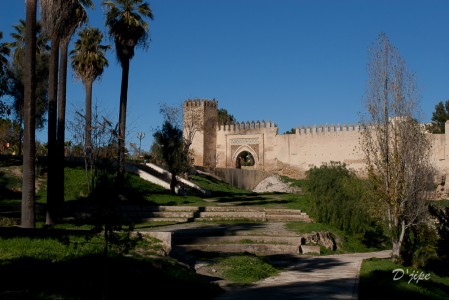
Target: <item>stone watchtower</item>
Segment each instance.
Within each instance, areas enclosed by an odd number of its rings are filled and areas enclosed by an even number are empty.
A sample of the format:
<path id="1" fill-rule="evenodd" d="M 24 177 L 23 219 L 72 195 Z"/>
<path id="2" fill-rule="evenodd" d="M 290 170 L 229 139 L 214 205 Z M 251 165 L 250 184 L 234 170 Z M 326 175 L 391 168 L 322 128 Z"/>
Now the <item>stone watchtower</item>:
<path id="1" fill-rule="evenodd" d="M 193 99 L 189 99 L 184 102 L 184 113 L 183 117 L 184 127 L 184 137 L 191 143 L 190 147 L 194 160 L 194 165 L 201 166 L 215 167 L 216 165 L 217 124 L 218 120 L 218 114 L 217 110 L 218 104 L 217 100 Z"/>

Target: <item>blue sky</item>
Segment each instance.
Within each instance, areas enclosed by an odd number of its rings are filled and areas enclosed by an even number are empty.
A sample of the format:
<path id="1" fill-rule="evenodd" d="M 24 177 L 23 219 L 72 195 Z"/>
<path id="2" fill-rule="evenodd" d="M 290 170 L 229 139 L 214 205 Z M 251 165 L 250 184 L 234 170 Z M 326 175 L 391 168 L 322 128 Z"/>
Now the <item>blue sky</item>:
<path id="1" fill-rule="evenodd" d="M 278 125 L 280 134 L 296 126 L 332 123 L 357 123 L 360 112 L 364 110 L 362 102 L 367 81 L 368 50 L 380 32 L 385 32 L 415 74 L 422 99 L 420 105 L 425 115 L 425 122 L 429 121 L 437 103 L 449 99 L 449 1 L 443 0 L 419 1 L 401 0 L 215 0 L 148 0 L 154 14 L 154 21 L 149 20 L 151 41 L 147 50 L 138 49 L 131 63 L 128 99 L 127 142 L 137 142 L 136 132 L 145 132 L 146 136 L 142 141 L 142 149 L 148 150 L 152 142 L 153 130 L 163 123 L 159 111 L 159 104 L 178 105 L 190 98 L 215 99 L 240 121 L 270 120 Z M 118 117 L 121 69 L 112 50 L 108 55 L 109 65 L 100 81 L 95 82 L 93 90 L 94 100 L 102 109 L 103 114 L 116 121 Z M 25 0 L 7 0 L 0 12 L 0 29 L 4 34 L 3 41 L 8 41 L 12 26 L 25 16 Z M 84 89 L 81 83 L 73 78 L 69 70 L 67 115 L 70 120 L 76 108 L 84 107 Z M 100 1 L 95 1 L 96 8 L 89 12 L 90 23 L 106 33 Z M 46 132 L 42 131 L 37 134 L 39 140 L 46 142 Z M 104 42 L 114 44 L 109 39 Z"/>

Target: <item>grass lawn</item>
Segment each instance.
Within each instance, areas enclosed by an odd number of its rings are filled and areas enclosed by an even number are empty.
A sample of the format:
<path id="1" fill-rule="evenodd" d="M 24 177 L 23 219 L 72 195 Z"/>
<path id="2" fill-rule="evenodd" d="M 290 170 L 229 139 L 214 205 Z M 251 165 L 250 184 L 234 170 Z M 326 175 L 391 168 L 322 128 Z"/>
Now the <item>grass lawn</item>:
<path id="1" fill-rule="evenodd" d="M 127 254 L 112 251 L 106 257 L 103 252 L 104 238 L 93 231 L 95 226 L 81 222 L 59 224 L 53 228 L 46 228 L 43 223 L 43 215 L 38 215 L 37 229 L 32 232 L 23 229 L 11 227 L 13 218 L 0 217 L 0 275 L 0 299 L 95 299 L 107 296 L 118 299 L 132 298 L 143 290 L 151 296 L 162 293 L 169 298 L 177 296 L 181 288 L 185 298 L 209 299 L 222 292 L 219 287 L 206 281 L 190 269 L 171 258 L 158 255 L 158 241 L 140 241 L 136 248 Z M 185 205 L 204 206 L 226 204 L 297 209 L 308 212 L 310 207 L 310 199 L 307 194 L 255 193 L 233 187 L 212 177 L 195 175 L 190 179 L 203 188 L 212 192 L 208 198 L 196 195 L 185 196 L 173 195 L 166 190 L 128 173 L 126 179 L 125 202 L 129 204 L 156 205 Z M 363 262 L 360 280 L 360 299 L 448 299 L 449 289 L 449 278 L 430 273 L 430 280 L 409 283 L 404 279 L 394 281 L 392 270 L 402 267 L 385 260 L 371 260 Z M 273 275 L 280 271 L 259 257 L 239 254 L 210 258 L 226 279 L 241 284 L 247 284 Z M 323 254 L 373 251 L 383 249 L 370 247 L 363 243 L 363 236 L 350 235 L 327 224 L 292 222 L 287 224 L 289 230 L 301 233 L 316 231 L 329 231 L 335 238 L 340 248 L 335 252 L 322 249 Z M 0 206 L 21 205 L 21 160 L 0 160 Z M 90 201 L 84 167 L 66 166 L 65 171 L 65 203 L 84 205 Z M 37 203 L 43 206 L 46 202 L 46 177 L 44 173 L 37 176 Z M 134 228 L 145 228 L 170 224 L 159 222 L 136 223 Z M 299 181 L 294 184 L 301 187 L 303 182 Z"/>
<path id="2" fill-rule="evenodd" d="M 0 272 L 2 276 L 0 283 L 0 299 L 131 299 L 152 298 L 159 294 L 174 300 L 179 294 L 179 290 L 186 298 L 210 299 L 222 292 L 221 288 L 198 275 L 192 270 L 170 258 L 156 255 L 148 250 L 158 248 L 147 244 L 155 241 L 139 241 L 135 250 L 130 252 L 126 255 L 111 249 L 107 256 L 103 254 L 103 247 L 104 241 L 101 236 L 87 231 L 36 229 L 32 233 L 20 228 L 0 228 Z"/>
<path id="3" fill-rule="evenodd" d="M 449 298 L 449 276 L 442 277 L 432 272 L 402 266 L 394 263 L 388 259 L 371 259 L 363 261 L 361 268 L 359 291 L 359 300 L 381 299 L 385 300 L 390 299 L 438 299 L 445 300 Z"/>

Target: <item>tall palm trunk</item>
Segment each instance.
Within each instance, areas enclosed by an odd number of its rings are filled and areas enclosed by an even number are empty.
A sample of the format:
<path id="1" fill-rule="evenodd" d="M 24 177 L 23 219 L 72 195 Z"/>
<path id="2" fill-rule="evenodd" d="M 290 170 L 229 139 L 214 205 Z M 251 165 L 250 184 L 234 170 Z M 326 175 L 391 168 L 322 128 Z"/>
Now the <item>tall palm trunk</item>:
<path id="1" fill-rule="evenodd" d="M 122 67 L 122 74 L 121 89 L 120 100 L 119 123 L 119 129 L 118 154 L 119 158 L 118 179 L 118 184 L 119 188 L 123 188 L 124 184 L 125 166 L 125 145 L 126 119 L 127 101 L 128 83 L 129 75 L 130 59 L 128 58 L 121 61 Z"/>
<path id="2" fill-rule="evenodd" d="M 91 138 L 92 132 L 92 96 L 93 80 L 88 79 L 85 83 L 86 95 L 85 103 L 86 106 L 85 111 L 86 109 L 85 123 L 86 121 L 85 128 L 85 133 L 86 139 L 85 143 L 87 148 L 91 150 L 92 150 L 92 136 Z"/>
<path id="3" fill-rule="evenodd" d="M 27 228 L 35 228 L 35 137 L 35 84 L 36 46 L 36 21 L 37 5 L 36 0 L 26 0 L 26 18 L 25 45 L 26 43 L 24 66 L 24 76 L 25 80 L 24 93 L 24 144 L 23 167 L 22 199 L 21 218 L 21 226 Z"/>
<path id="4" fill-rule="evenodd" d="M 67 75 L 68 53 L 68 49 L 70 38 L 65 38 L 60 45 L 60 57 L 59 76 L 58 103 L 57 108 L 58 112 L 57 125 L 57 138 L 56 142 L 57 146 L 57 163 L 56 165 L 57 169 L 56 184 L 55 182 L 56 192 L 56 198 L 58 211 L 62 205 L 64 201 L 64 159 L 65 125 L 66 103 L 66 93 Z"/>
<path id="5" fill-rule="evenodd" d="M 58 71 L 59 59 L 59 37 L 54 33 L 51 39 L 51 51 L 49 65 L 49 92 L 48 99 L 49 103 L 48 112 L 48 165 L 47 188 L 47 205 L 46 224 L 50 225 L 55 223 L 57 219 L 57 173 L 57 152 L 56 148 L 57 106 Z"/>

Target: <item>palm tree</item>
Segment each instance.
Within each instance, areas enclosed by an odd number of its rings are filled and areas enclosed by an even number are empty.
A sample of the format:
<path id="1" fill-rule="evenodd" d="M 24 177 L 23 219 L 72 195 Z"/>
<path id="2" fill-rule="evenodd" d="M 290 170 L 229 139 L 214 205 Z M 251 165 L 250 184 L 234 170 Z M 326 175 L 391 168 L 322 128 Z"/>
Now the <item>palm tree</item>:
<path id="1" fill-rule="evenodd" d="M 0 44 L 0 97 L 4 95 L 7 91 L 7 79 L 6 72 L 8 61 L 7 56 L 9 56 L 10 50 L 7 43 L 3 42 L 1 43 Z M 8 112 L 8 109 L 6 105 L 0 99 L 0 116 Z M 4 33 L 0 32 L 0 40 L 3 38 L 3 34 Z"/>
<path id="2" fill-rule="evenodd" d="M 11 51 L 13 48 L 13 63 L 18 64 L 22 64 L 22 58 L 24 54 L 25 45 L 25 41 L 26 23 L 24 19 L 20 19 L 18 24 L 14 25 L 15 32 L 10 33 L 13 40 L 12 42 L 8 42 L 7 45 Z M 48 37 L 42 34 L 42 26 L 41 22 L 37 21 L 36 26 L 36 54 L 48 52 L 51 48 L 47 45 L 49 40 Z"/>
<path id="3" fill-rule="evenodd" d="M 81 2 L 78 0 L 40 0 L 41 15 L 45 31 L 51 40 L 51 52 L 49 66 L 49 74 L 48 129 L 48 164 L 47 187 L 47 215 L 46 224 L 54 224 L 56 220 L 58 211 L 58 192 L 57 188 L 58 182 L 58 173 L 57 134 L 57 111 L 58 79 L 59 51 L 61 40 L 73 34 L 73 23 L 74 12 L 77 6 Z"/>
<path id="4" fill-rule="evenodd" d="M 18 24 L 12 27 L 16 30 L 11 33 L 12 42 L 7 43 L 8 47 L 13 51 L 12 60 L 8 67 L 8 77 L 9 83 L 7 92 L 14 100 L 12 107 L 18 122 L 22 127 L 23 123 L 24 87 L 24 76 L 23 72 L 24 64 L 25 38 L 26 25 L 25 20 L 21 19 Z M 36 64 L 35 68 L 36 75 L 35 82 L 35 103 L 36 107 L 35 112 L 35 125 L 36 129 L 44 127 L 47 102 L 48 80 L 48 63 L 49 53 L 48 38 L 42 34 L 42 26 L 38 21 L 36 24 Z M 20 156 L 22 149 L 21 144 L 23 131 L 21 129 L 17 138 L 19 142 L 18 152 Z"/>
<path id="5" fill-rule="evenodd" d="M 35 76 L 36 54 L 36 23 L 37 5 L 36 0 L 27 0 L 26 5 L 26 17 L 25 52 L 24 73 L 25 77 L 24 106 L 24 144 L 23 167 L 22 197 L 21 220 L 21 226 L 27 228 L 35 228 L 35 211 L 34 207 L 35 203 L 35 119 Z"/>
<path id="6" fill-rule="evenodd" d="M 125 140 L 126 118 L 128 83 L 130 61 L 134 55 L 134 50 L 136 46 L 146 47 L 149 33 L 149 26 L 144 18 L 148 18 L 153 19 L 153 14 L 149 4 L 140 0 L 115 0 L 111 1 L 103 1 L 102 4 L 106 11 L 106 25 L 108 29 L 110 37 L 115 41 L 116 53 L 122 68 L 122 75 L 120 99 L 119 122 L 119 139 L 118 154 L 119 158 L 118 179 L 118 186 L 122 187 L 124 183 L 125 165 Z"/>
<path id="7" fill-rule="evenodd" d="M 7 56 L 9 55 L 10 51 L 10 50 L 7 43 L 0 43 L 0 69 L 4 69 L 2 68 L 7 65 L 8 61 Z M 0 41 L 3 37 L 3 32 L 0 32 Z"/>
<path id="8" fill-rule="evenodd" d="M 85 128 L 85 145 L 86 149 L 91 149 L 92 145 L 91 134 L 92 100 L 92 90 L 93 82 L 101 76 L 104 70 L 108 65 L 108 62 L 105 56 L 105 51 L 111 47 L 100 44 L 103 38 L 103 36 L 99 29 L 91 27 L 83 29 L 79 33 L 79 38 L 75 43 L 75 49 L 70 52 L 71 58 L 71 64 L 76 76 L 81 79 L 86 89 Z"/>
<path id="9" fill-rule="evenodd" d="M 16 30 L 10 34 L 13 39 L 13 41 L 8 43 L 9 47 L 14 49 L 13 60 L 14 63 L 21 63 L 22 57 L 24 53 L 23 52 L 25 48 L 25 33 L 26 23 L 24 19 L 20 19 L 18 24 L 12 27 Z M 36 22 L 36 33 L 37 37 L 36 44 L 37 49 L 36 50 L 37 53 L 49 50 L 48 44 L 48 38 L 47 38 L 41 34 L 42 30 L 42 26 L 40 22 Z"/>

